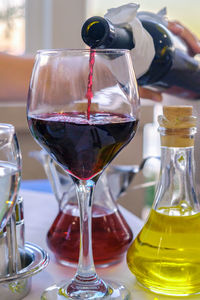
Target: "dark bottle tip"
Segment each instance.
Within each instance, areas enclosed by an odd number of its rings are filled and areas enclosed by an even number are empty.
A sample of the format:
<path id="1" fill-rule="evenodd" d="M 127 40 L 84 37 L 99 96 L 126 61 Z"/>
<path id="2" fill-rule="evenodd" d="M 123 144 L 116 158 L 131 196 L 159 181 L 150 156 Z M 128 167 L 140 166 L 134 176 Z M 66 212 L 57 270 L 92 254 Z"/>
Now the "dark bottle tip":
<path id="1" fill-rule="evenodd" d="M 89 46 L 93 48 L 98 47 L 99 47 L 102 45 L 104 45 L 104 41 L 106 40 L 108 33 L 109 25 L 107 21 L 104 18 L 96 16 L 97 17 L 92 17 L 86 20 L 87 21 L 83 24 L 81 34 L 83 41 Z"/>

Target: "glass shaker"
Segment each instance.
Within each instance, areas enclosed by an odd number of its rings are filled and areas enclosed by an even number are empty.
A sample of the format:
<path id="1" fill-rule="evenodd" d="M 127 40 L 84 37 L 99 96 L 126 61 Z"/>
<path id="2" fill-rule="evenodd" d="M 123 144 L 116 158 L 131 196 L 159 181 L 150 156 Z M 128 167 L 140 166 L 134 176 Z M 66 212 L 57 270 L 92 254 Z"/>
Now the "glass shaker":
<path id="1" fill-rule="evenodd" d="M 200 292 L 200 227 L 200 205 L 196 195 L 194 179 L 194 138 L 196 131 L 196 119 L 192 114 L 192 107 L 188 106 L 165 106 L 163 109 L 163 116 L 159 116 L 159 130 L 161 137 L 161 166 L 160 175 L 154 202 L 146 223 L 137 237 L 129 248 L 127 255 L 127 262 L 129 268 L 143 286 L 152 291 L 157 293 L 178 296 L 185 296 Z"/>

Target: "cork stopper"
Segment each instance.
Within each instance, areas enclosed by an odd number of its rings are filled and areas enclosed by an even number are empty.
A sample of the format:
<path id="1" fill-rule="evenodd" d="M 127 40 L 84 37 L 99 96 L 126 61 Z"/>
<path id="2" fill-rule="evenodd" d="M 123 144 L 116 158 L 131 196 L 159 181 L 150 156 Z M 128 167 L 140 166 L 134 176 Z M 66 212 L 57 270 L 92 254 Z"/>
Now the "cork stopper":
<path id="1" fill-rule="evenodd" d="M 193 116 L 193 110 L 192 106 L 163 106 L 163 116 L 159 116 L 158 120 L 160 127 L 161 138 L 161 142 L 162 146 L 173 147 L 190 147 L 194 145 L 194 134 L 196 131 L 196 117 Z M 192 133 L 192 128 L 194 129 Z"/>
<path id="2" fill-rule="evenodd" d="M 76 111 L 85 112 L 87 111 L 88 103 L 86 102 L 77 102 L 75 105 L 75 107 Z M 91 106 L 91 111 L 98 111 L 99 109 L 99 104 L 97 103 L 93 103 L 92 101 Z"/>

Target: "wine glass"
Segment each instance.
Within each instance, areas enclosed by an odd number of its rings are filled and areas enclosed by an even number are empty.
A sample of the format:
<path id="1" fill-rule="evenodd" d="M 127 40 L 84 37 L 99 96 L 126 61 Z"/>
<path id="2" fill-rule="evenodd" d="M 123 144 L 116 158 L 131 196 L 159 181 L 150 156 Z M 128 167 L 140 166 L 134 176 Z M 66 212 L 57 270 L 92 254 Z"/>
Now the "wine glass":
<path id="1" fill-rule="evenodd" d="M 96 274 L 92 252 L 91 225 L 91 213 L 93 194 L 96 182 L 103 171 L 123 147 L 129 143 L 135 134 L 138 125 L 139 111 L 139 100 L 137 86 L 130 55 L 129 50 L 68 50 L 62 49 L 58 50 L 46 50 L 38 51 L 31 79 L 27 107 L 27 117 L 30 130 L 35 139 L 72 178 L 76 187 L 80 213 L 80 248 L 78 268 L 75 277 L 68 282 L 64 282 L 59 285 L 48 288 L 42 295 L 42 299 L 129 299 L 129 293 L 123 285 L 111 282 L 105 282 Z"/>
<path id="2" fill-rule="evenodd" d="M 16 135 L 14 126 L 10 124 L 6 124 L 0 123 L 0 232 L 5 227 L 13 211 L 17 198 L 21 176 L 21 154 Z"/>

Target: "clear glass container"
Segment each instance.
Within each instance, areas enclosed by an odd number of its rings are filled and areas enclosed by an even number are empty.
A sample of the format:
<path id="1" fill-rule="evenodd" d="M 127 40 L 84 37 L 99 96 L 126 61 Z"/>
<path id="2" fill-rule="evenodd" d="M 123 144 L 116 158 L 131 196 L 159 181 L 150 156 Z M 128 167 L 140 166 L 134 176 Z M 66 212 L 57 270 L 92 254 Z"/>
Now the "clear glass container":
<path id="1" fill-rule="evenodd" d="M 159 129 L 161 136 L 161 171 L 154 202 L 146 223 L 141 231 L 130 247 L 127 254 L 127 260 L 129 268 L 134 274 L 140 283 L 145 287 L 156 293 L 180 296 L 186 296 L 192 294 L 200 293 L 200 283 L 199 279 L 200 273 L 200 240 L 199 236 L 200 228 L 200 205 L 196 195 L 194 179 L 194 136 L 196 132 L 196 118 L 192 116 L 192 107 L 163 107 L 163 116 L 159 116 Z"/>
<path id="2" fill-rule="evenodd" d="M 108 184 L 104 173 L 99 180 L 97 188 L 95 192 L 94 202 L 92 210 L 92 227 L 93 255 L 95 264 L 102 267 L 117 263 L 122 260 L 133 238 L 133 234 L 131 229 L 120 211 L 109 190 Z M 47 234 L 47 243 L 49 247 L 53 252 L 57 260 L 62 264 L 66 265 L 78 263 L 79 254 L 80 232 L 80 222 L 78 205 L 74 191 L 71 197 L 64 197 L 57 215 Z"/>
<path id="3" fill-rule="evenodd" d="M 136 174 L 142 169 L 147 159 L 139 165 L 111 165 L 100 177 L 95 189 L 94 198 L 94 203 L 92 211 L 92 225 L 93 253 L 95 264 L 99 267 L 105 267 L 120 262 L 124 257 L 133 238 L 132 230 L 120 211 L 117 200 L 126 190 Z M 79 251 L 79 212 L 75 188 L 72 180 L 52 158 L 44 150 L 39 151 L 33 151 L 30 155 L 40 161 L 44 168 L 46 174 L 48 178 L 54 194 L 58 203 L 58 212 L 56 217 L 48 231 L 47 236 L 47 243 L 49 247 L 54 254 L 57 261 L 64 265 L 76 265 L 78 261 Z"/>

